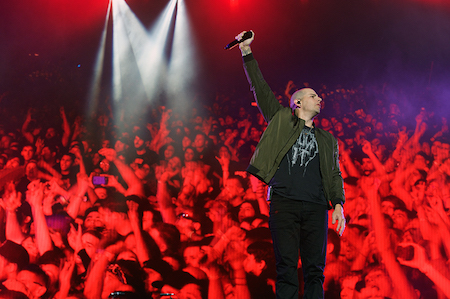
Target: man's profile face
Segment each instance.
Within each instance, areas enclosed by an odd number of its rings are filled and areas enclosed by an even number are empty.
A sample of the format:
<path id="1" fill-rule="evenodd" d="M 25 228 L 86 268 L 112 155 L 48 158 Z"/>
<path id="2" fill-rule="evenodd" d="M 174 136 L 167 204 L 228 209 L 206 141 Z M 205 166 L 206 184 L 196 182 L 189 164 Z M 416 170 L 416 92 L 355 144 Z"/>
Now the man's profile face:
<path id="1" fill-rule="evenodd" d="M 392 284 L 388 276 L 382 270 L 376 269 L 368 273 L 365 279 L 366 290 L 374 295 L 378 296 L 381 298 L 390 297 L 392 293 Z"/>
<path id="2" fill-rule="evenodd" d="M 192 283 L 190 283 L 183 286 L 178 295 L 179 298 L 182 299 L 202 299 L 201 292 L 199 285 Z"/>
<path id="3" fill-rule="evenodd" d="M 3 149 L 9 148 L 11 141 L 11 137 L 7 135 L 4 135 L 0 140 L 0 144 L 1 148 L 5 148 Z"/>
<path id="4" fill-rule="evenodd" d="M 363 158 L 361 168 L 365 174 L 366 175 L 370 174 L 374 169 L 374 166 L 370 158 Z"/>
<path id="5" fill-rule="evenodd" d="M 186 161 L 190 162 L 188 161 L 193 161 L 195 152 L 190 148 L 189 148 L 185 150 L 184 159 L 185 157 L 185 163 Z"/>
<path id="6" fill-rule="evenodd" d="M 310 113 L 315 113 L 315 115 L 319 114 L 321 109 L 321 104 L 322 100 L 313 89 L 307 88 L 305 88 L 300 90 L 299 98 L 301 103 L 300 108 L 302 111 Z M 295 101 L 299 101 L 298 99 Z"/>
<path id="7" fill-rule="evenodd" d="M 73 163 L 73 159 L 69 155 L 65 155 L 61 158 L 60 162 L 60 166 L 62 172 L 63 171 L 69 170 Z"/>
<path id="8" fill-rule="evenodd" d="M 21 154 L 23 157 L 25 161 L 27 161 L 31 160 L 34 154 L 34 151 L 32 146 L 24 146 L 21 152 Z"/>
<path id="9" fill-rule="evenodd" d="M 402 230 L 403 230 L 408 223 L 409 221 L 408 217 L 405 211 L 399 209 L 395 209 L 393 214 L 392 219 L 394 223 L 394 228 L 396 228 Z"/>
<path id="10" fill-rule="evenodd" d="M 321 125 L 323 128 L 327 128 L 331 126 L 331 122 L 326 118 L 322 118 L 321 121 Z"/>
<path id="11" fill-rule="evenodd" d="M 38 169 L 36 163 L 31 162 L 27 164 L 26 169 L 26 175 L 29 177 L 33 178 L 37 178 L 38 173 Z"/>
<path id="12" fill-rule="evenodd" d="M 15 168 L 19 166 L 20 164 L 20 159 L 18 157 L 14 157 L 12 158 L 7 162 L 7 166 L 9 166 L 11 168 Z"/>
<path id="13" fill-rule="evenodd" d="M 42 149 L 41 154 L 45 161 L 46 159 L 47 161 L 51 159 L 53 155 L 53 154 L 48 146 L 47 146 Z"/>
<path id="14" fill-rule="evenodd" d="M 101 199 L 105 199 L 107 197 L 108 193 L 106 188 L 100 187 L 98 185 L 98 187 L 94 189 L 94 191 L 100 200 Z"/>
<path id="15" fill-rule="evenodd" d="M 382 213 L 387 215 L 391 217 L 393 216 L 394 212 L 395 205 L 390 201 L 386 200 L 381 203 L 381 207 Z"/>
<path id="16" fill-rule="evenodd" d="M 9 263 L 1 254 L 0 257 L 0 281 L 7 279 L 6 271 L 6 267 Z"/>
<path id="17" fill-rule="evenodd" d="M 56 132 L 54 128 L 48 128 L 45 135 L 46 139 L 50 139 L 56 136 Z"/>
<path id="18" fill-rule="evenodd" d="M 142 148 L 144 144 L 144 140 L 139 137 L 140 136 L 135 136 L 134 141 L 134 145 L 136 149 L 138 149 Z"/>
<path id="19" fill-rule="evenodd" d="M 142 229 L 145 231 L 149 231 L 153 225 L 154 222 L 153 217 L 153 212 L 149 211 L 145 211 L 143 212 L 142 221 Z"/>
<path id="20" fill-rule="evenodd" d="M 250 135 L 251 139 L 259 139 L 260 137 L 260 133 L 257 128 L 252 127 L 250 131 Z"/>
<path id="21" fill-rule="evenodd" d="M 226 191 L 229 199 L 233 199 L 241 195 L 242 189 L 242 187 L 240 183 L 237 179 L 228 179 L 225 184 L 225 188 L 224 188 Z"/>
<path id="22" fill-rule="evenodd" d="M 84 221 L 84 227 L 87 229 L 94 229 L 100 227 L 104 227 L 104 224 L 103 219 L 100 214 L 100 213 L 96 211 L 92 211 L 87 215 L 85 220 Z"/>
<path id="23" fill-rule="evenodd" d="M 125 145 L 122 141 L 118 140 L 117 140 L 114 146 L 114 150 L 115 148 L 116 152 L 119 152 L 124 151 L 126 146 Z"/>
<path id="24" fill-rule="evenodd" d="M 205 139 L 203 135 L 199 134 L 195 137 L 194 143 L 195 147 L 198 147 L 199 148 L 204 146 L 205 144 Z"/>
<path id="25" fill-rule="evenodd" d="M 183 257 L 186 264 L 186 265 L 195 267 L 199 267 L 199 260 L 203 257 L 204 253 L 201 249 L 200 246 L 189 246 L 184 250 Z"/>
<path id="26" fill-rule="evenodd" d="M 446 143 L 441 143 L 441 145 L 437 147 L 437 152 L 438 158 L 442 160 L 449 157 L 450 155 L 450 144 Z"/>
<path id="27" fill-rule="evenodd" d="M 171 145 L 167 146 L 167 147 L 164 152 L 164 156 L 167 160 L 168 159 L 172 158 L 175 152 L 175 150 L 174 146 Z"/>
<path id="28" fill-rule="evenodd" d="M 17 280 L 20 282 L 25 285 L 30 295 L 33 297 L 39 298 L 40 297 L 46 292 L 46 288 L 45 283 L 41 277 L 34 273 L 26 270 L 24 270 L 18 273 Z"/>
<path id="29" fill-rule="evenodd" d="M 256 213 L 255 210 L 251 204 L 247 202 L 244 202 L 241 206 L 239 212 L 238 211 L 238 216 L 239 222 L 242 222 L 244 219 L 254 217 Z"/>
<path id="30" fill-rule="evenodd" d="M 110 210 L 106 208 L 100 207 L 98 211 L 102 220 L 108 230 L 114 228 L 114 221 L 116 220 L 114 216 L 113 218 L 113 212 Z"/>
<path id="31" fill-rule="evenodd" d="M 254 273 L 252 274 L 258 275 L 258 272 L 261 271 L 260 269 L 262 265 L 262 261 L 258 262 L 253 254 L 248 254 L 246 258 L 244 259 L 243 264 L 245 272 L 250 273 Z"/>
<path id="32" fill-rule="evenodd" d="M 182 140 L 182 144 L 183 148 L 185 148 L 191 145 L 192 142 L 191 139 L 188 138 L 190 137 L 184 136 Z"/>

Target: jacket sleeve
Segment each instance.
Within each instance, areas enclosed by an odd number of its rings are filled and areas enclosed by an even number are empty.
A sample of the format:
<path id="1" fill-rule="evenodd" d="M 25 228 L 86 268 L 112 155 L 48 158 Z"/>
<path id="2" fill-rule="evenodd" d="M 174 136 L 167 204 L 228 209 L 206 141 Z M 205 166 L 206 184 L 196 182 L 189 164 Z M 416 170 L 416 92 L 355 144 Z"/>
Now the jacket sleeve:
<path id="1" fill-rule="evenodd" d="M 332 207 L 334 208 L 336 204 L 340 204 L 343 206 L 345 202 L 345 196 L 344 191 L 343 180 L 340 169 L 339 158 L 339 153 L 338 144 L 337 140 L 333 136 L 333 158 L 332 181 L 332 194 L 331 199 Z"/>
<path id="2" fill-rule="evenodd" d="M 264 79 L 257 62 L 254 58 L 252 53 L 243 57 L 244 63 L 244 68 L 247 78 L 256 101 L 259 109 L 268 124 L 275 114 L 275 113 L 283 107 L 278 101 L 269 86 Z"/>

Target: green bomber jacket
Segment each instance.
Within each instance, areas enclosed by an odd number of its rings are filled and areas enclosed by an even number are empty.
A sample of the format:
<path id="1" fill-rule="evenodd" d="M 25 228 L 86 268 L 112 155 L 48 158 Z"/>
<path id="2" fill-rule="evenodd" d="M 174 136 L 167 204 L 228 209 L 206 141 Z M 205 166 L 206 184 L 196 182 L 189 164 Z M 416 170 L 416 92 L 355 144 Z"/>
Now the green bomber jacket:
<path id="1" fill-rule="evenodd" d="M 293 114 L 291 108 L 282 106 L 278 101 L 270 88 L 264 79 L 256 61 L 251 53 L 243 57 L 244 63 L 244 69 L 260 111 L 267 122 L 268 125 L 255 149 L 249 165 L 247 171 L 268 184 L 275 174 L 283 158 L 298 138 L 305 124 L 304 120 L 299 118 Z M 324 193 L 330 209 L 337 204 L 343 205 L 345 201 L 343 182 L 340 170 L 338 147 L 337 140 L 328 132 L 319 128 L 315 128 L 315 136 L 318 144 L 319 152 L 320 170 L 322 178 L 322 182 Z"/>

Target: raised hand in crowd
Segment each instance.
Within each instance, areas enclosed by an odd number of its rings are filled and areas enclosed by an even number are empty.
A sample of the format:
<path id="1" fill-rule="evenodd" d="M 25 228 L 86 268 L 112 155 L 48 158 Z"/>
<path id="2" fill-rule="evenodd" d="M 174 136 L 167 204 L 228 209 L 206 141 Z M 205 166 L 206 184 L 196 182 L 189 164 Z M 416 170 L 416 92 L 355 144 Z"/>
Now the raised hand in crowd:
<path id="1" fill-rule="evenodd" d="M 379 179 L 375 178 L 371 183 L 368 182 L 366 187 L 369 191 L 367 192 L 372 212 L 371 216 L 374 229 L 377 248 L 381 258 L 382 265 L 386 268 L 387 276 L 389 278 L 392 289 L 388 297 L 411 298 L 418 298 L 417 294 L 396 259 L 394 252 L 395 244 L 392 239 L 393 233 L 386 225 L 381 209 L 381 204 L 379 199 L 378 192 L 381 182 Z"/>
<path id="2" fill-rule="evenodd" d="M 127 200 L 128 211 L 127 215 L 130 222 L 135 239 L 136 245 L 136 254 L 141 265 L 142 265 L 151 258 L 149 251 L 145 243 L 142 233 L 142 228 L 138 212 L 139 204 L 136 202 L 131 200 Z"/>
<path id="3" fill-rule="evenodd" d="M 76 263 L 75 262 L 76 256 L 74 255 L 69 255 L 64 261 L 63 265 L 62 265 L 59 277 L 59 286 L 60 286 L 59 290 L 56 295 L 55 293 L 54 299 L 65 299 L 68 297 L 72 284 L 72 278 Z"/>
<path id="4" fill-rule="evenodd" d="M 443 274 L 438 271 L 430 262 L 428 258 L 427 253 L 423 247 L 416 243 L 412 242 L 407 242 L 399 244 L 405 254 L 397 258 L 400 264 L 413 268 L 415 268 L 419 270 L 427 276 L 438 287 L 439 291 L 443 293 L 446 297 L 450 297 L 450 288 L 448 287 L 450 283 L 450 279 Z"/>
<path id="5" fill-rule="evenodd" d="M 232 272 L 231 276 L 233 277 L 234 283 L 234 293 L 236 299 L 250 299 L 251 297 L 247 282 L 246 273 L 244 266 L 244 261 L 246 257 L 246 250 L 243 240 L 231 240 L 226 248 L 226 254 L 227 258 L 226 262 L 231 266 Z"/>
<path id="6" fill-rule="evenodd" d="M 87 202 L 85 200 L 85 196 L 89 187 L 89 179 L 86 173 L 81 172 L 77 174 L 77 189 L 75 193 L 76 194 L 71 195 L 70 199 L 71 199 L 66 209 L 67 214 L 74 219 L 76 219 L 79 214 L 80 208 L 83 202 Z"/>
<path id="7" fill-rule="evenodd" d="M 286 86 L 285 91 L 284 93 L 286 97 L 287 97 L 289 101 L 292 95 L 291 91 L 294 90 L 298 89 L 297 88 L 293 81 L 291 80 L 289 80 Z"/>
<path id="8" fill-rule="evenodd" d="M 221 268 L 217 262 L 217 255 L 214 249 L 210 246 L 202 246 L 202 250 L 204 251 L 204 257 L 200 260 L 199 265 L 201 270 L 206 273 L 209 281 L 208 294 L 208 298 L 212 298 L 223 299 L 225 298 L 223 282 L 225 278 L 222 272 Z"/>
<path id="9" fill-rule="evenodd" d="M 73 123 L 73 127 L 72 131 L 73 131 L 71 139 L 72 141 L 77 140 L 78 137 L 83 133 L 83 129 L 84 129 L 82 124 L 82 120 L 81 116 L 77 116 L 74 121 Z"/>
<path id="10" fill-rule="evenodd" d="M 26 235 L 22 231 L 21 226 L 17 217 L 16 211 L 22 204 L 21 198 L 22 194 L 16 191 L 15 185 L 13 181 L 7 183 L 5 187 L 5 191 L 1 200 L 0 203 L 3 209 L 5 209 L 7 214 L 6 217 L 5 234 L 7 239 L 19 244 L 21 244 L 26 237 Z M 31 219 L 26 220 L 21 222 L 31 221 Z"/>
<path id="11" fill-rule="evenodd" d="M 9 181 L 6 185 L 4 193 L 2 198 L 1 199 L 0 204 L 2 208 L 9 212 L 15 212 L 17 208 L 18 208 L 22 205 L 21 198 L 22 194 L 21 193 L 16 191 L 15 185 L 13 181 Z"/>
<path id="12" fill-rule="evenodd" d="M 69 144 L 69 140 L 71 133 L 69 122 L 68 122 L 64 107 L 62 105 L 59 110 L 61 118 L 63 122 L 62 124 L 63 134 L 61 142 L 64 147 L 67 147 Z"/>
<path id="13" fill-rule="evenodd" d="M 30 205 L 32 209 L 34 223 L 35 227 L 36 241 L 36 245 L 38 249 L 40 255 L 42 255 L 49 250 L 53 249 L 53 245 L 43 210 L 43 206 L 44 192 L 45 185 L 37 180 L 31 182 L 28 186 L 28 190 L 26 196 L 26 200 Z"/>
<path id="14" fill-rule="evenodd" d="M 172 115 L 172 110 L 170 109 L 165 109 L 165 107 L 162 107 L 161 119 L 159 129 L 157 133 L 153 138 L 150 144 L 149 148 L 154 151 L 157 152 L 167 143 L 170 141 L 168 138 L 170 131 L 168 127 L 168 121 Z"/>
<path id="15" fill-rule="evenodd" d="M 128 187 L 123 195 L 127 196 L 132 195 L 143 196 L 144 194 L 143 186 L 142 182 L 135 174 L 132 168 L 119 159 L 117 158 L 117 154 L 115 150 L 111 148 L 102 148 L 98 153 L 103 156 L 110 162 L 114 162 L 114 164 L 118 170 Z"/>
<path id="16" fill-rule="evenodd" d="M 35 146 L 36 147 L 35 156 L 39 157 L 40 156 L 41 156 L 42 151 L 45 146 L 45 143 L 43 138 L 39 137 L 36 139 Z"/>

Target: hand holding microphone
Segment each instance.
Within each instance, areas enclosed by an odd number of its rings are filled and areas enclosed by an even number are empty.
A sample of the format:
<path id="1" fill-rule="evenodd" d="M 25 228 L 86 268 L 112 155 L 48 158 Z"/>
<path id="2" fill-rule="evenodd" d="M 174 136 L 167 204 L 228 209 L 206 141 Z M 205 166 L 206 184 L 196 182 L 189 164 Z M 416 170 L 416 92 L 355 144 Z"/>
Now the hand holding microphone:
<path id="1" fill-rule="evenodd" d="M 225 49 L 231 49 L 235 47 L 237 45 L 243 43 L 243 45 L 250 45 L 254 38 L 254 34 L 253 31 L 249 30 L 251 31 L 244 31 L 242 32 L 234 38 L 236 39 L 232 41 L 232 42 L 225 46 Z"/>

